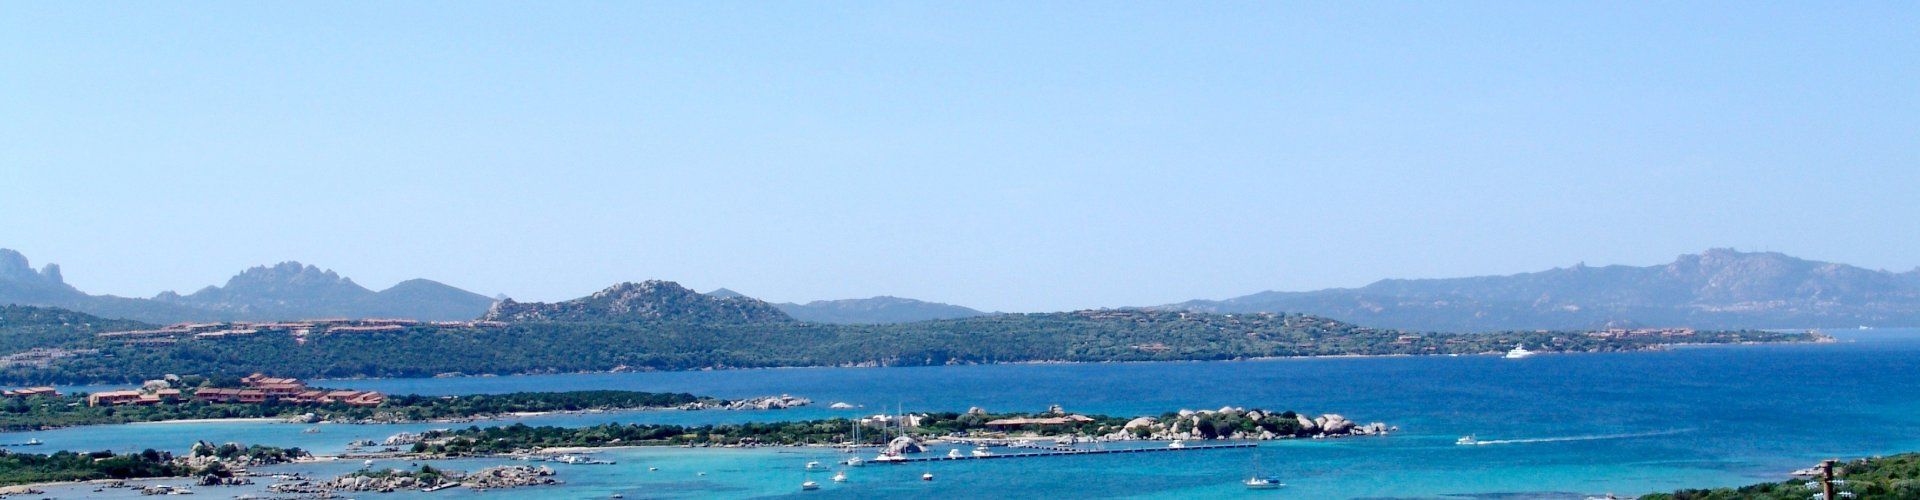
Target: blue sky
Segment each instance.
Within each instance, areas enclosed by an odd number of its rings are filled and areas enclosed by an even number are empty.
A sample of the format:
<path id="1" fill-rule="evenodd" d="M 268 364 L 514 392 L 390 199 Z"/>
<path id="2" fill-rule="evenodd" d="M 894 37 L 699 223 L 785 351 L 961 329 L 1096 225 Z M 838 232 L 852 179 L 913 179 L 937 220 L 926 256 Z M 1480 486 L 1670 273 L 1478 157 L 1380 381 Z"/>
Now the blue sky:
<path id="1" fill-rule="evenodd" d="M 1711 247 L 1770 250 L 1891 270 L 1914 269 L 1920 204 L 1920 10 L 1911 3 L 1558 2 L 1082 3 L 280 3 L 8 3 L 0 9 L 0 215 L 0 245 L 64 267 L 69 281 L 90 292 L 140 296 L 219 283 L 243 267 L 294 259 L 334 269 L 376 289 L 415 276 L 529 300 L 564 300 L 621 280 L 672 279 L 702 290 L 723 286 L 775 301 L 899 295 L 1009 312 L 1149 304 L 1259 292 L 1362 285 L 1376 279 L 1525 272 L 1576 263 L 1648 265 Z"/>

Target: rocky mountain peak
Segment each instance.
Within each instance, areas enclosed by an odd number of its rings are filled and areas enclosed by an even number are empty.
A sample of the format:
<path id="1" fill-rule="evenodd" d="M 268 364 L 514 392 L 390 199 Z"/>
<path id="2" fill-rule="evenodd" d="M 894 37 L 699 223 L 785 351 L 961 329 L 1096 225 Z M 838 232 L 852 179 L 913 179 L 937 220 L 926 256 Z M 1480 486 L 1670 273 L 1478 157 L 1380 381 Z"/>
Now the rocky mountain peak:
<path id="1" fill-rule="evenodd" d="M 331 270 L 324 270 L 312 265 L 304 265 L 296 261 L 287 261 L 271 266 L 254 266 L 230 278 L 226 287 L 275 286 L 286 285 L 300 287 L 357 286 L 351 279 L 343 277 Z"/>
<path id="2" fill-rule="evenodd" d="M 790 317 L 765 302 L 745 297 L 720 297 L 698 293 L 675 282 L 659 280 L 625 282 L 614 285 L 583 298 L 554 303 L 524 303 L 506 300 L 495 303 L 484 319 L 503 321 L 608 321 L 661 320 L 699 322 L 762 322 L 791 321 Z"/>
<path id="3" fill-rule="evenodd" d="M 6 249 L 0 249 L 0 299 L 5 299 L 9 302 L 28 303 L 35 303 L 81 295 L 77 290 L 65 283 L 59 265 L 47 264 L 40 271 L 35 271 L 26 257 L 17 251 Z"/>
<path id="4" fill-rule="evenodd" d="M 0 248 L 0 281 L 26 282 L 50 285 L 64 285 L 64 281 L 58 264 L 46 264 L 40 272 L 33 270 L 28 259 L 22 254 L 16 251 L 9 249 Z"/>
<path id="5" fill-rule="evenodd" d="M 746 295 L 723 287 L 706 293 L 706 295 L 724 298 L 736 298 L 747 297 Z"/>

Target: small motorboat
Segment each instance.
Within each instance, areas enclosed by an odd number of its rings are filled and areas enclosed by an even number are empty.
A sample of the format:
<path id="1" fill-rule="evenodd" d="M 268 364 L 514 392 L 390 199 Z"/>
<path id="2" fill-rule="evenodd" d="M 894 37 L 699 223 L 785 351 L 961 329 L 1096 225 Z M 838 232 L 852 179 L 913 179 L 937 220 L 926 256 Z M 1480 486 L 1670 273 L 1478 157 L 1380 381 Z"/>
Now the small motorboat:
<path id="1" fill-rule="evenodd" d="M 321 433 L 321 428 L 317 427 L 310 427 L 303 430 L 303 433 L 313 434 L 314 433 Z"/>
<path id="2" fill-rule="evenodd" d="M 1186 444 L 1180 440 L 1176 440 L 1168 443 L 1168 448 L 1172 448 L 1176 449 L 1185 448 Z"/>
<path id="3" fill-rule="evenodd" d="M 819 489 L 820 485 L 816 481 L 808 480 L 803 482 L 801 486 L 801 490 L 815 490 Z"/>
<path id="4" fill-rule="evenodd" d="M 1249 489 L 1260 490 L 1275 489 L 1286 485 L 1275 478 L 1267 477 L 1251 477 L 1242 482 Z"/>
<path id="5" fill-rule="evenodd" d="M 866 461 L 862 458 L 855 456 L 857 457 L 851 457 L 843 462 L 846 465 L 854 467 L 861 467 L 865 465 Z"/>
<path id="6" fill-rule="evenodd" d="M 1464 436 L 1456 440 L 1456 445 L 1476 445 L 1479 443 L 1475 437 L 1471 435 L 1467 435 L 1469 436 Z"/>
<path id="7" fill-rule="evenodd" d="M 31 438 L 22 445 L 27 446 L 32 446 L 41 445 L 44 443 L 36 438 Z"/>
<path id="8" fill-rule="evenodd" d="M 951 459 L 957 459 L 964 458 L 964 456 L 960 450 L 956 448 L 957 449 L 950 449 L 948 454 L 946 456 Z"/>
<path id="9" fill-rule="evenodd" d="M 931 481 L 934 479 L 934 475 L 929 472 L 925 473 L 921 476 L 921 481 Z"/>
<path id="10" fill-rule="evenodd" d="M 816 461 L 810 461 L 805 464 L 805 468 L 809 470 L 813 470 L 820 469 L 822 466 L 820 462 Z"/>
<path id="11" fill-rule="evenodd" d="M 834 482 L 845 482 L 849 479 L 845 471 L 840 471 L 830 478 Z"/>
<path id="12" fill-rule="evenodd" d="M 976 447 L 971 453 L 973 457 L 986 457 L 993 456 L 993 454 L 988 446 L 983 444 Z"/>

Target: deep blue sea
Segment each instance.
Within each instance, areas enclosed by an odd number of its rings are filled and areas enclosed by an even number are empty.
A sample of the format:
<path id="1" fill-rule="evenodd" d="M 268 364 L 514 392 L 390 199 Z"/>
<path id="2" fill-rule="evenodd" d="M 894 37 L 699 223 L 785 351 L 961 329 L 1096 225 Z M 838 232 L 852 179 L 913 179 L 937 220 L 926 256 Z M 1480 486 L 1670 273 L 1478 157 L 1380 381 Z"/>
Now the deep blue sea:
<path id="1" fill-rule="evenodd" d="M 1920 329 L 1831 332 L 1847 341 L 1829 344 L 1686 347 L 1662 352 L 1546 355 L 1513 361 L 1491 356 L 1289 359 L 1257 361 L 967 366 L 910 368 L 822 368 L 653 373 L 328 381 L 325 385 L 402 393 L 443 394 L 600 389 L 688 392 L 729 398 L 789 394 L 811 398 L 817 405 L 790 411 L 663 411 L 544 416 L 517 420 L 534 424 L 585 425 L 611 421 L 693 423 L 814 418 L 891 411 L 960 411 L 976 405 L 993 411 L 1040 410 L 1057 403 L 1071 411 L 1122 415 L 1236 406 L 1341 414 L 1361 422 L 1382 421 L 1402 429 L 1388 437 L 1269 442 L 1257 449 L 1264 469 L 1289 483 L 1281 491 L 1249 492 L 1235 482 L 1249 474 L 1252 450 L 1226 450 L 952 462 L 854 469 L 847 484 L 827 483 L 821 491 L 799 492 L 807 460 L 836 461 L 844 455 L 828 450 L 635 449 L 601 453 L 618 465 L 559 466 L 566 486 L 485 493 L 436 493 L 431 496 L 526 496 L 560 498 L 692 498 L 802 495 L 837 497 L 1213 497 L 1258 495 L 1288 498 L 1578 498 L 1774 480 L 1819 460 L 1920 450 Z M 0 443 L 40 438 L 48 449 L 184 449 L 195 439 L 300 446 L 324 452 L 341 450 L 347 441 L 444 425 L 323 425 L 321 433 L 302 433 L 303 425 L 225 422 L 122 425 L 0 435 Z M 295 465 L 298 470 L 333 472 L 360 464 Z M 1501 444 L 1456 446 L 1454 439 L 1469 434 Z M 488 461 L 450 461 L 435 466 L 476 469 Z M 860 410 L 829 410 L 832 401 L 863 405 Z M 202 489 L 201 494 L 238 495 L 245 489 Z M 936 481 L 918 481 L 923 472 L 936 473 Z"/>

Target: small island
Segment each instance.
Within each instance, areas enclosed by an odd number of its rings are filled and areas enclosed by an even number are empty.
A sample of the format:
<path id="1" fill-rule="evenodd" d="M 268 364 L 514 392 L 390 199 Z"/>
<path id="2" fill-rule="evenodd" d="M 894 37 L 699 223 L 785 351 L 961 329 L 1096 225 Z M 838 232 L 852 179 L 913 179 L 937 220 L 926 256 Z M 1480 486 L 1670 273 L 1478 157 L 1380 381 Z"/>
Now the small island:
<path id="1" fill-rule="evenodd" d="M 244 484 L 248 479 L 235 473 L 250 467 L 285 463 L 312 457 L 300 448 L 282 448 L 232 443 L 217 445 L 202 441 L 195 444 L 189 454 L 181 456 L 149 449 L 139 453 L 117 454 L 105 451 L 80 453 L 63 451 L 47 454 L 0 452 L 0 485 L 18 485 L 42 483 L 177 477 L 193 477 L 201 485 Z"/>
<path id="2" fill-rule="evenodd" d="M 1013 442 L 1036 439 L 1085 442 L 1238 440 L 1242 441 L 1384 435 L 1397 429 L 1382 423 L 1359 424 L 1334 413 L 1311 417 L 1294 412 L 1229 407 L 1216 410 L 1184 410 L 1155 416 L 1123 417 L 1069 413 L 1057 407 L 1041 413 L 991 413 L 975 408 L 963 413 L 944 412 L 800 421 L 690 426 L 655 424 L 609 424 L 575 428 L 517 425 L 430 431 L 388 443 L 411 446 L 412 455 L 427 458 L 524 455 L 591 448 L 638 446 L 740 447 L 787 446 L 880 447 L 898 453 L 914 453 L 938 442 Z"/>

